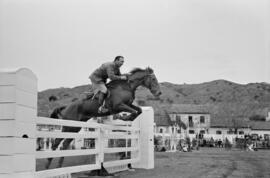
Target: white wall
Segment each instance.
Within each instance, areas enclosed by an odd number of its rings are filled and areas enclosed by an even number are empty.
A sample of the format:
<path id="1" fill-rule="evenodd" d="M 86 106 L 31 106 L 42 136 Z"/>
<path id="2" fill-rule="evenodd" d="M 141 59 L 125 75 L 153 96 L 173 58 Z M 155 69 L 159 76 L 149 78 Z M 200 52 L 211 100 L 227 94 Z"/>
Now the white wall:
<path id="1" fill-rule="evenodd" d="M 270 130 L 251 130 L 250 134 L 258 134 L 258 135 L 263 137 L 261 138 L 264 138 L 264 134 L 266 134 L 270 135 Z"/>
<path id="2" fill-rule="evenodd" d="M 209 130 L 209 134 L 216 134 L 217 131 L 221 131 L 222 133 L 222 135 L 228 135 L 227 132 L 231 129 L 227 128 L 210 128 Z M 245 134 L 249 134 L 250 133 L 250 129 L 246 128 L 240 128 L 236 131 L 239 133 L 241 131 L 245 132 L 243 133 Z"/>

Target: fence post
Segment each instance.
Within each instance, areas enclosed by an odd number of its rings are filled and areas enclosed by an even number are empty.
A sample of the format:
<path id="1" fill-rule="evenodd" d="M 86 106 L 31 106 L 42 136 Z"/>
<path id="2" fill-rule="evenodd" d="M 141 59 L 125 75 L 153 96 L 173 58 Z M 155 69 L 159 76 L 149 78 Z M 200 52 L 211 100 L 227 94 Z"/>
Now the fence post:
<path id="1" fill-rule="evenodd" d="M 34 178 L 35 167 L 36 165 L 35 159 L 36 139 L 35 133 L 36 129 L 37 103 L 37 78 L 30 69 L 22 68 L 21 69 L 11 70 L 1 70 L 0 73 L 0 146 L 0 178 Z"/>
<path id="2" fill-rule="evenodd" d="M 140 128 L 140 135 L 139 144 L 140 149 L 139 162 L 132 165 L 132 167 L 137 168 L 149 169 L 153 169 L 154 167 L 154 112 L 152 107 L 142 107 L 143 112 L 133 121 L 132 125 Z"/>

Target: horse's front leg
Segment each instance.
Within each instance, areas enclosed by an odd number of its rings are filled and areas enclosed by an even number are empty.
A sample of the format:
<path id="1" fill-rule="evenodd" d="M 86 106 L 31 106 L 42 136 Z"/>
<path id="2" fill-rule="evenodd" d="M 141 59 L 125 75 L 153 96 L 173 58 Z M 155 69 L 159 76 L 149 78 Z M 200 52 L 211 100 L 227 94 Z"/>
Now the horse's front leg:
<path id="1" fill-rule="evenodd" d="M 137 111 L 136 115 L 134 114 L 135 115 L 131 114 L 127 117 L 127 120 L 132 121 L 136 119 L 142 112 L 142 109 L 139 107 L 132 104 L 130 105 L 129 106 Z"/>
<path id="2" fill-rule="evenodd" d="M 140 113 L 141 115 L 141 111 L 140 107 L 138 110 L 138 107 L 133 105 L 132 105 L 121 104 L 117 106 L 114 110 L 118 110 L 120 112 L 127 112 L 132 113 L 127 117 L 128 118 L 124 120 L 126 121 L 133 121 Z"/>

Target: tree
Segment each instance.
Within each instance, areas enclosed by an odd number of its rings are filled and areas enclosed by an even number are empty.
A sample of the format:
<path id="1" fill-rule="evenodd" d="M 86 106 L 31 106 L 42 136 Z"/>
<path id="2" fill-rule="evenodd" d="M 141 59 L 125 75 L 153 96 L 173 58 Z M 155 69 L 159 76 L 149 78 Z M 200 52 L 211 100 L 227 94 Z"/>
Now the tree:
<path id="1" fill-rule="evenodd" d="M 57 97 L 53 95 L 52 94 L 49 98 L 49 100 L 50 102 L 58 100 L 57 99 Z"/>
<path id="2" fill-rule="evenodd" d="M 251 121 L 266 121 L 266 120 L 265 116 L 260 115 L 256 114 L 249 117 L 250 122 Z"/>
<path id="3" fill-rule="evenodd" d="M 181 129 L 182 127 L 185 131 L 187 128 L 187 127 L 185 123 L 179 118 L 176 118 L 176 123 L 179 127 Z"/>

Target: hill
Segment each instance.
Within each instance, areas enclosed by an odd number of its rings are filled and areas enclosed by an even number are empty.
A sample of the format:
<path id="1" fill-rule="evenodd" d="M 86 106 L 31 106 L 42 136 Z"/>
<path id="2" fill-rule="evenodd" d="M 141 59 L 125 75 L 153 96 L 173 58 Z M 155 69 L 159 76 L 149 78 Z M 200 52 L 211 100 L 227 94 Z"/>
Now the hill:
<path id="1" fill-rule="evenodd" d="M 270 111 L 270 84 L 266 83 L 252 83 L 244 85 L 224 80 L 217 80 L 199 84 L 176 84 L 165 82 L 160 84 L 162 92 L 163 93 L 160 100 L 154 100 L 152 94 L 147 90 L 143 88 L 139 88 L 136 92 L 136 99 L 137 103 L 143 106 L 152 106 L 155 110 L 155 114 L 163 113 L 165 108 L 171 105 L 186 104 L 206 105 L 211 113 L 212 122 L 217 124 L 230 121 L 233 119 L 240 119 L 247 120 L 250 116 L 258 115 L 265 117 L 268 111 Z M 50 111 L 49 101 L 48 98 L 53 95 L 58 98 L 57 105 L 67 105 L 75 99 L 80 98 L 83 92 L 89 90 L 90 86 L 88 85 L 84 85 L 73 88 L 59 88 L 42 91 L 38 93 L 38 116 L 47 116 Z"/>

